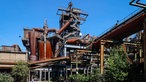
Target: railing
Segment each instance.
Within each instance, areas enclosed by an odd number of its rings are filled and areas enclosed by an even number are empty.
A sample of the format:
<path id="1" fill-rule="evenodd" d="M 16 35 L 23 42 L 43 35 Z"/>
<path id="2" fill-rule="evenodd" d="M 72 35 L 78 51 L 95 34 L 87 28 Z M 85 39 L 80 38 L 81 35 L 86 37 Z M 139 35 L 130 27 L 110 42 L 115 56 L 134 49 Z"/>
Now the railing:
<path id="1" fill-rule="evenodd" d="M 132 18 L 139 14 L 144 10 L 140 8 L 134 11 L 130 14 L 122 19 L 118 21 L 117 22 L 117 23 L 112 26 L 97 36 L 99 36 L 99 38 L 103 36 L 105 34 L 111 30 L 116 28 L 125 22 L 126 22 Z"/>

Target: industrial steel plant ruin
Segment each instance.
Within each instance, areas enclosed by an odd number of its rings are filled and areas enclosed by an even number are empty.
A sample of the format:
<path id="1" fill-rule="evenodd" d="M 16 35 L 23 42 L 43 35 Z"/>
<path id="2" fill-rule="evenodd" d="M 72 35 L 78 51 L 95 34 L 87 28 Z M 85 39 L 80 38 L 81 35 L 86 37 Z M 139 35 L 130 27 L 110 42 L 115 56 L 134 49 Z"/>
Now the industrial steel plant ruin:
<path id="1" fill-rule="evenodd" d="M 22 38 L 22 42 L 26 49 L 26 52 L 22 52 L 18 45 L 7 46 L 3 45 L 0 51 L 0 69 L 4 70 L 9 72 L 10 70 L 16 63 L 19 59 L 24 61 L 28 63 L 30 71 L 28 78 L 31 82 L 33 78 L 36 81 L 55 81 L 62 82 L 67 81 L 70 75 L 82 74 L 87 75 L 93 74 L 96 69 L 98 69 L 101 75 L 105 73 L 108 66 L 106 62 L 111 54 L 111 50 L 118 46 L 122 48 L 126 58 L 126 60 L 131 66 L 135 66 L 136 72 L 137 73 L 136 77 L 141 79 L 140 80 L 135 78 L 135 82 L 146 82 L 146 4 L 140 2 L 140 0 L 132 0 L 129 4 L 133 6 L 140 7 L 140 10 L 137 11 L 132 15 L 119 22 L 100 36 L 96 37 L 89 34 L 82 35 L 80 28 L 81 24 L 86 21 L 88 14 L 77 8 L 73 8 L 73 3 L 71 2 L 69 3 L 67 8 L 58 8 L 57 14 L 59 17 L 59 29 L 52 28 L 48 26 L 46 19 L 42 28 L 31 28 L 33 29 L 24 28 L 24 35 Z"/>

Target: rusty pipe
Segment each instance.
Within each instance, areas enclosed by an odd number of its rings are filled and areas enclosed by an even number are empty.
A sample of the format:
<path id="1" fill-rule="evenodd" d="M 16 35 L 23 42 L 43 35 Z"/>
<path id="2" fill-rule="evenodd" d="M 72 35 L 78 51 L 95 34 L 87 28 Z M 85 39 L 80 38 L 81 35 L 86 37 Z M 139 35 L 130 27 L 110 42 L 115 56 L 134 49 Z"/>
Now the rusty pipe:
<path id="1" fill-rule="evenodd" d="M 33 28 L 34 31 L 37 31 L 44 32 L 44 29 L 40 28 Z"/>
<path id="2" fill-rule="evenodd" d="M 57 29 L 51 28 L 52 29 L 47 29 L 47 33 L 50 32 L 57 32 Z M 40 28 L 32 28 L 36 31 L 44 32 L 44 29 Z"/>
<path id="3" fill-rule="evenodd" d="M 35 47 L 36 40 L 35 42 L 36 37 L 35 36 L 35 32 L 33 31 L 31 32 L 30 33 L 30 45 L 31 55 L 35 55 L 35 51 L 36 45 Z"/>
<path id="4" fill-rule="evenodd" d="M 48 33 L 51 32 L 57 32 L 57 29 L 48 29 Z"/>
<path id="5" fill-rule="evenodd" d="M 37 60 L 36 53 L 36 37 L 34 29 L 33 31 L 29 33 L 30 43 L 30 53 L 31 51 L 30 60 L 32 61 L 36 61 Z"/>
<path id="6" fill-rule="evenodd" d="M 76 43 L 78 41 L 82 43 L 88 44 L 89 42 L 86 40 L 75 38 L 71 39 L 70 39 L 65 42 L 68 43 Z"/>
<path id="7" fill-rule="evenodd" d="M 58 32 L 58 34 L 60 34 L 68 27 L 66 26 L 70 26 L 69 25 L 73 19 L 74 18 L 70 18 L 65 24 L 65 26 L 64 24 Z"/>

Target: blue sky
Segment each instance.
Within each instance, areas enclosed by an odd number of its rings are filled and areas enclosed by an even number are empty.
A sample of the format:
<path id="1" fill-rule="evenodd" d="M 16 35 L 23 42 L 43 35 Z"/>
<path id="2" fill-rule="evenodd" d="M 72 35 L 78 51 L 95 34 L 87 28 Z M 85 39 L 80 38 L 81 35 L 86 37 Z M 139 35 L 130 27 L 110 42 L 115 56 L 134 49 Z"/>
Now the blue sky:
<path id="1" fill-rule="evenodd" d="M 131 6 L 130 7 L 129 2 L 132 0 L 0 0 L 0 45 L 9 45 L 18 44 L 22 48 L 23 52 L 25 49 L 22 44 L 21 39 L 23 37 L 23 32 L 23 28 L 26 28 L 43 27 L 44 20 L 47 19 L 49 28 L 59 28 L 59 16 L 56 15 L 57 9 L 60 7 L 66 8 L 68 4 L 68 2 L 72 1 L 73 5 L 75 8 L 79 8 L 90 15 L 87 17 L 87 21 L 82 25 L 81 26 L 81 30 L 82 34 L 87 34 L 89 33 L 91 35 L 97 36 L 103 32 L 108 28 L 112 26 L 116 23 L 117 20 L 121 20 L 132 12 L 138 9 L 137 7 Z M 146 2 L 145 0 L 141 0 L 141 2 Z M 18 37 L 21 36 L 22 36 L 22 37 Z"/>

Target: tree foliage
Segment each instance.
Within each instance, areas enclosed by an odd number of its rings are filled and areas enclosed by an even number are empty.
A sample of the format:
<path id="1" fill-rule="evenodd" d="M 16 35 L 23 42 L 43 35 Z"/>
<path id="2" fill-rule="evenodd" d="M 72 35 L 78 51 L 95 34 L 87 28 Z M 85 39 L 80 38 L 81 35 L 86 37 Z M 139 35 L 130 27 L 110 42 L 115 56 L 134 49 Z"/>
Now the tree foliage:
<path id="1" fill-rule="evenodd" d="M 69 81 L 72 82 L 89 82 L 89 76 L 85 76 L 84 74 L 78 74 L 76 75 L 70 75 L 69 77 Z"/>
<path id="2" fill-rule="evenodd" d="M 82 74 L 72 75 L 69 77 L 69 82 L 127 82 L 128 74 L 130 68 L 130 64 L 128 62 L 125 54 L 122 48 L 120 47 L 115 47 L 117 48 L 113 48 L 110 52 L 110 54 L 109 58 L 105 61 L 106 65 L 105 72 L 104 74 L 100 74 L 100 73 L 99 69 L 95 70 L 92 74 L 86 76 Z"/>
<path id="3" fill-rule="evenodd" d="M 18 82 L 16 81 L 22 82 L 26 82 L 23 80 L 26 80 L 27 76 L 28 78 L 29 72 L 28 64 L 22 61 L 18 61 L 16 65 L 12 68 L 12 76 L 13 76 L 15 81 Z"/>
<path id="4" fill-rule="evenodd" d="M 103 82 L 104 80 L 103 76 L 100 74 L 99 69 L 95 69 L 97 70 L 94 70 L 92 74 L 88 75 L 80 74 L 74 75 L 70 75 L 69 78 L 69 82 Z"/>
<path id="5" fill-rule="evenodd" d="M 11 75 L 6 73 L 0 73 L 0 82 L 13 82 L 13 79 Z"/>
<path id="6" fill-rule="evenodd" d="M 128 72 L 128 68 L 129 70 L 130 65 L 127 60 L 126 57 L 126 55 L 124 53 L 122 48 L 120 47 L 116 48 L 115 48 L 111 50 L 110 55 L 107 61 L 106 60 L 107 65 L 107 69 L 105 75 L 105 79 L 109 82 L 122 82 L 127 80 Z"/>
<path id="7" fill-rule="evenodd" d="M 102 74 L 100 74 L 100 71 L 98 67 L 97 69 L 93 71 L 93 73 L 89 76 L 90 78 L 90 82 L 104 82 L 105 80 Z"/>

